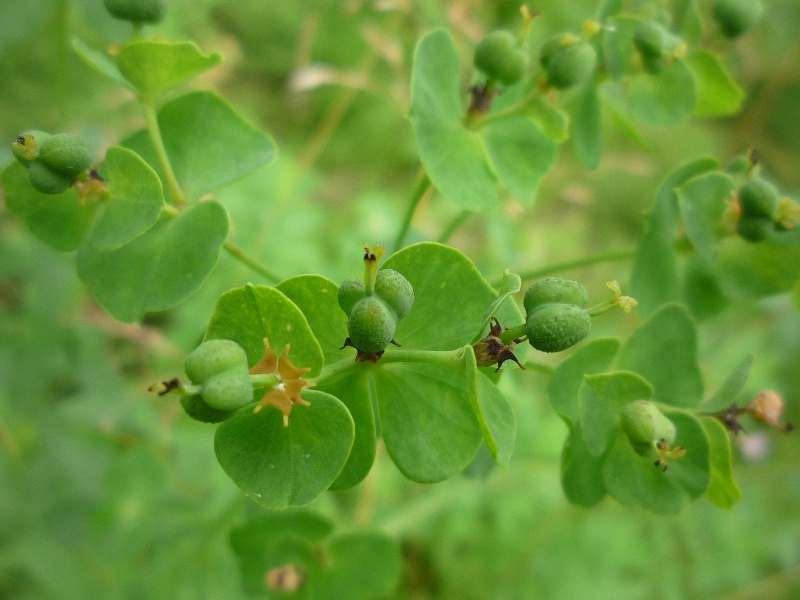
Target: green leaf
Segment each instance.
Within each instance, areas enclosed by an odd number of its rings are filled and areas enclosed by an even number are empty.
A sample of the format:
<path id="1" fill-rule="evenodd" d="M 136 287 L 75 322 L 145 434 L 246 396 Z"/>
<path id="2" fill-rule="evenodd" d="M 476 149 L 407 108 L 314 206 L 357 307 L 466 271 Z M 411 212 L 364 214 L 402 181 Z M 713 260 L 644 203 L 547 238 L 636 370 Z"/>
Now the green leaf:
<path id="1" fill-rule="evenodd" d="M 794 302 L 795 307 L 799 315 L 800 313 L 800 281 L 794 286 L 793 292 L 792 290 L 792 295 Z"/>
<path id="2" fill-rule="evenodd" d="M 580 422 L 569 424 L 569 432 L 562 451 L 561 460 L 561 482 L 565 495 L 571 503 L 588 508 L 596 505 L 606 496 L 606 490 L 603 478 L 603 465 L 607 457 L 608 453 L 598 457 L 589 452 L 585 439 L 582 433 Z"/>
<path id="3" fill-rule="evenodd" d="M 742 493 L 734 478 L 732 463 L 730 436 L 724 426 L 716 419 L 712 417 L 701 417 L 700 420 L 710 441 L 710 456 L 711 482 L 707 492 L 708 499 L 715 505 L 726 510 L 730 510 L 741 499 Z"/>
<path id="4" fill-rule="evenodd" d="M 113 147 L 108 150 L 104 162 L 104 176 L 111 195 L 103 204 L 88 242 L 98 251 L 106 251 L 115 249 L 129 242 L 145 232 L 157 221 L 165 204 L 161 183 L 157 175 L 136 153 L 121 147 Z"/>
<path id="5" fill-rule="evenodd" d="M 96 203 L 83 204 L 74 188 L 55 195 L 41 193 L 32 186 L 27 169 L 20 163 L 15 160 L 4 169 L 0 178 L 2 185 L 5 204 L 8 211 L 23 223 L 26 229 L 41 242 L 59 251 L 68 252 L 77 249 L 88 236 L 98 207 Z"/>
<path id="6" fill-rule="evenodd" d="M 634 32 L 639 25 L 645 21 L 641 18 L 627 15 L 620 15 L 607 20 L 607 26 L 603 31 L 603 46 L 605 63 L 612 78 L 616 80 L 620 79 L 627 74 L 634 71 L 636 66 L 636 53 L 633 43 Z"/>
<path id="7" fill-rule="evenodd" d="M 573 139 L 577 156 L 582 165 L 588 169 L 593 170 L 598 167 L 602 151 L 602 130 L 600 97 L 596 85 L 588 85 L 576 98 L 573 107 L 572 121 L 573 129 Z"/>
<path id="8" fill-rule="evenodd" d="M 685 304 L 696 321 L 700 322 L 717 314 L 730 305 L 731 301 L 722 289 L 714 265 L 709 264 L 706 259 L 696 252 L 685 258 L 681 286 L 681 300 Z"/>
<path id="9" fill-rule="evenodd" d="M 702 411 L 708 413 L 720 411 L 728 408 L 735 400 L 744 387 L 748 378 L 754 359 L 754 354 L 748 354 L 736 367 L 721 385 L 714 395 L 702 404 Z"/>
<path id="10" fill-rule="evenodd" d="M 354 436 L 353 421 L 346 407 L 334 396 L 314 390 L 304 390 L 303 397 L 311 406 L 295 405 L 290 416 L 288 428 L 283 426 L 283 413 L 270 405 L 255 414 L 251 405 L 242 409 L 232 418 L 220 424 L 216 431 L 214 443 L 217 458 L 223 469 L 248 497 L 268 509 L 281 509 L 309 504 L 326 490 L 339 474 L 351 450 Z"/>
<path id="11" fill-rule="evenodd" d="M 516 435 L 516 419 L 513 409 L 499 388 L 478 370 L 474 353 L 471 346 L 465 346 L 464 350 L 467 394 L 480 427 L 483 438 L 493 459 L 504 467 L 508 467 L 513 452 Z"/>
<path id="12" fill-rule="evenodd" d="M 212 92 L 200 91 L 179 96 L 165 105 L 158 113 L 158 121 L 165 148 L 176 178 L 188 197 L 197 198 L 239 179 L 252 172 L 273 162 L 276 155 L 276 147 L 271 137 L 256 128 L 242 118 L 229 103 Z M 140 131 L 124 141 L 122 145 L 135 151 L 141 156 L 159 173 L 160 169 L 147 131 Z"/>
<path id="13" fill-rule="evenodd" d="M 338 398 L 347 407 L 354 421 L 355 435 L 353 446 L 347 461 L 340 474 L 330 487 L 334 490 L 347 489 L 359 483 L 367 476 L 375 460 L 377 439 L 376 425 L 373 406 L 376 402 L 370 373 L 362 368 L 356 370 L 344 372 L 318 381 L 316 389 L 330 394 Z"/>
<path id="14" fill-rule="evenodd" d="M 726 201 L 730 199 L 736 185 L 730 176 L 721 172 L 713 172 L 693 178 L 676 189 L 678 199 L 687 235 L 698 252 L 711 263 L 715 262 L 717 254 L 717 248 L 722 237 L 720 229 L 723 215 L 728 205 Z"/>
<path id="15" fill-rule="evenodd" d="M 788 292 L 794 287 L 800 278 L 800 226 L 788 232 L 775 233 L 762 242 L 755 244 L 747 242 L 738 237 L 728 238 L 722 242 L 719 252 L 718 273 L 723 289 L 732 296 L 743 298 L 758 298 Z"/>
<path id="16" fill-rule="evenodd" d="M 324 363 L 322 351 L 305 317 L 298 307 L 280 291 L 269 286 L 248 284 L 225 292 L 218 300 L 204 339 L 227 339 L 235 341 L 246 351 L 249 365 L 254 365 L 264 354 L 264 338 L 268 339 L 271 347 L 280 355 L 286 345 L 290 344 L 289 359 L 297 367 L 311 369 L 305 377 L 312 378 L 318 376 Z"/>
<path id="17" fill-rule="evenodd" d="M 645 216 L 645 229 L 638 246 L 631 279 L 632 296 L 639 302 L 637 310 L 646 317 L 651 315 L 664 304 L 678 300 L 679 294 L 677 257 L 674 246 L 674 242 L 680 218 L 679 206 L 675 189 L 694 177 L 718 168 L 717 160 L 709 157 L 694 160 L 680 166 L 669 174 L 658 191 L 654 208 Z"/>
<path id="18" fill-rule="evenodd" d="M 502 282 L 499 287 L 498 292 L 498 296 L 487 309 L 478 331 L 471 341 L 473 345 L 479 341 L 483 336 L 489 325 L 492 318 L 503 303 L 510 296 L 520 291 L 522 283 L 520 276 L 513 273 L 506 269 L 504 273 Z"/>
<path id="19" fill-rule="evenodd" d="M 349 357 L 353 352 L 341 348 L 348 335 L 347 324 L 347 316 L 338 305 L 338 285 L 327 278 L 317 275 L 300 275 L 280 282 L 276 287 L 293 302 L 303 312 L 314 335 L 322 348 L 326 364 Z"/>
<path id="20" fill-rule="evenodd" d="M 574 352 L 559 364 L 552 376 L 548 385 L 548 396 L 551 406 L 565 419 L 572 423 L 577 423 L 580 418 L 579 392 L 584 380 L 584 376 L 604 372 L 609 368 L 620 347 L 620 341 L 615 338 L 598 338 L 584 345 Z"/>
<path id="21" fill-rule="evenodd" d="M 412 102 L 408 117 L 411 122 L 423 166 L 434 185 L 446 196 L 461 206 L 471 210 L 485 210 L 495 205 L 498 197 L 496 177 L 487 163 L 478 135 L 463 127 L 464 111 L 461 100 L 459 59 L 454 43 L 448 32 L 439 30 L 428 34 L 421 39 L 415 51 L 412 78 Z"/>
<path id="22" fill-rule="evenodd" d="M 697 360 L 697 331 L 693 321 L 684 307 L 675 303 L 663 307 L 638 329 L 634 333 L 621 350 L 616 364 L 619 369 L 632 371 L 641 375 L 652 384 L 654 391 L 653 397 L 660 402 L 679 407 L 695 407 L 702 401 L 704 386 Z"/>
<path id="23" fill-rule="evenodd" d="M 627 104 L 629 112 L 642 123 L 654 127 L 669 127 L 679 125 L 691 115 L 697 101 L 696 83 L 692 73 L 683 60 L 676 60 L 658 75 L 641 73 L 621 82 L 611 84 L 605 88 L 609 94 Z"/>
<path id="24" fill-rule="evenodd" d="M 598 20 L 602 23 L 607 23 L 610 17 L 620 12 L 623 8 L 624 0 L 603 0 L 598 11 Z"/>
<path id="25" fill-rule="evenodd" d="M 703 23 L 702 16 L 695 0 L 683 0 L 683 7 L 676 7 L 676 22 L 680 23 L 680 33 L 684 40 L 690 45 L 695 45 L 701 40 L 703 33 Z"/>
<path id="26" fill-rule="evenodd" d="M 542 132 L 558 144 L 565 142 L 569 137 L 569 118 L 566 112 L 558 107 L 551 104 L 540 95 L 537 95 L 527 101 L 525 107 L 525 113 L 536 125 Z"/>
<path id="27" fill-rule="evenodd" d="M 589 452 L 595 456 L 600 456 L 610 451 L 619 430 L 620 413 L 626 405 L 637 400 L 649 400 L 652 396 L 653 388 L 645 379 L 634 373 L 618 371 L 617 372 L 585 376 L 579 392 L 582 431 Z"/>
<path id="28" fill-rule="evenodd" d="M 408 315 L 398 323 L 395 339 L 407 349 L 450 350 L 460 348 L 469 343 L 480 327 L 487 309 L 499 295 L 481 275 L 471 260 L 458 250 L 441 244 L 424 242 L 409 246 L 391 256 L 382 267 L 397 270 L 406 277 L 413 287 L 415 296 L 414 306 Z M 495 314 L 503 325 L 509 328 L 524 323 L 523 317 L 512 298 L 507 298 Z"/>
<path id="29" fill-rule="evenodd" d="M 669 461 L 668 471 L 664 472 L 662 468 L 654 466 L 655 453 L 651 456 L 638 456 L 625 435 L 619 436 L 603 467 L 604 481 L 609 494 L 622 504 L 641 507 L 652 512 L 663 514 L 675 514 L 693 499 L 697 498 L 707 490 L 710 482 L 710 460 L 709 441 L 702 426 L 696 418 L 682 411 L 672 411 L 665 414 L 676 425 L 677 435 L 674 446 L 684 446 L 688 452 L 682 458 Z"/>
<path id="30" fill-rule="evenodd" d="M 129 90 L 135 93 L 135 88 L 123 75 L 116 64 L 108 54 L 94 49 L 88 46 L 81 40 L 77 38 L 73 38 L 72 43 L 73 48 L 86 64 L 96 71 Z"/>
<path id="31" fill-rule="evenodd" d="M 173 43 L 160 41 L 142 40 L 132 42 L 122 47 L 117 56 L 117 65 L 120 73 L 133 87 L 141 98 L 148 102 L 152 102 L 163 92 L 190 79 L 196 75 L 221 63 L 222 55 L 215 53 L 206 56 L 193 42 L 183 42 Z"/>
<path id="32" fill-rule="evenodd" d="M 371 532 L 353 532 L 334 537 L 326 544 L 326 555 L 329 562 L 328 568 L 321 571 L 319 578 L 313 581 L 315 600 L 361 600 L 367 598 L 380 598 L 387 597 L 397 585 L 401 572 L 402 562 L 399 544 L 393 539 L 379 533 Z"/>
<path id="33" fill-rule="evenodd" d="M 377 395 L 381 429 L 388 453 L 401 472 L 411 480 L 423 483 L 434 483 L 449 478 L 462 470 L 476 454 L 481 442 L 481 433 L 467 395 L 464 373 L 458 369 L 427 363 L 388 363 L 373 371 L 374 383 Z"/>
<path id="34" fill-rule="evenodd" d="M 533 206 L 540 181 L 553 165 L 556 156 L 557 146 L 553 140 L 542 132 L 532 120 L 523 116 L 511 116 L 491 121 L 480 130 L 490 162 L 495 172 L 513 197 L 526 208 Z"/>
<path id="35" fill-rule="evenodd" d="M 718 58 L 708 50 L 702 49 L 695 49 L 687 56 L 687 62 L 695 76 L 697 85 L 697 102 L 693 114 L 702 117 L 715 117 L 736 114 L 740 109 L 745 96 L 744 92 Z"/>

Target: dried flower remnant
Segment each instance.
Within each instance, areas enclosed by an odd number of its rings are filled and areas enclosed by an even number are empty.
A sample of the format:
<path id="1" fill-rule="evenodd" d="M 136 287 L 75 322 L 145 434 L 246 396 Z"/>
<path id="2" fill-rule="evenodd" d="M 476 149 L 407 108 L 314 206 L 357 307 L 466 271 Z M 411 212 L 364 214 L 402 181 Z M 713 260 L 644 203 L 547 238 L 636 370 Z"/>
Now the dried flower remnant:
<path id="1" fill-rule="evenodd" d="M 264 580 L 267 589 L 278 592 L 293 593 L 297 591 L 302 587 L 306 580 L 306 575 L 304 571 L 295 565 L 289 564 L 280 567 L 276 567 L 266 572 Z"/>
<path id="2" fill-rule="evenodd" d="M 296 403 L 309 407 L 310 403 L 302 399 L 301 394 L 303 388 L 312 387 L 317 384 L 302 379 L 303 375 L 311 370 L 309 367 L 301 368 L 292 364 L 288 357 L 290 344 L 286 344 L 282 354 L 278 357 L 277 353 L 270 347 L 268 339 L 264 337 L 265 354 L 250 370 L 250 374 L 277 374 L 279 383 L 267 392 L 265 394 L 254 408 L 254 413 L 258 413 L 264 406 L 270 405 L 280 410 L 283 414 L 284 427 L 288 427 L 291 410 Z"/>

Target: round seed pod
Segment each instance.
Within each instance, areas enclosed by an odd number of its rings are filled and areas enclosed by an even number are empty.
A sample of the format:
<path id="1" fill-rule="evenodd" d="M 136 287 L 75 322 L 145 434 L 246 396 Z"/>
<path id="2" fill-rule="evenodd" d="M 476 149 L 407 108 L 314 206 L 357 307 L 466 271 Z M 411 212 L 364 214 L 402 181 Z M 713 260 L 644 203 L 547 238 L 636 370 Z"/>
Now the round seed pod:
<path id="1" fill-rule="evenodd" d="M 233 341 L 224 339 L 213 339 L 204 342 L 188 355 L 185 362 L 185 372 L 193 384 L 203 384 L 212 377 L 233 369 L 243 367 L 246 371 L 248 366 L 247 356 L 243 348 Z"/>
<path id="2" fill-rule="evenodd" d="M 77 136 L 67 133 L 51 135 L 39 148 L 39 161 L 53 172 L 65 177 L 74 178 L 88 169 L 91 161 L 91 155 L 85 142 Z"/>
<path id="3" fill-rule="evenodd" d="M 476 47 L 474 55 L 474 65 L 490 79 L 498 82 L 506 86 L 512 85 L 521 79 L 528 67 L 529 60 L 527 54 L 517 47 L 516 38 L 508 31 L 495 31 L 486 36 Z"/>
<path id="4" fill-rule="evenodd" d="M 201 397 L 210 408 L 224 411 L 237 409 L 253 401 L 253 389 L 247 364 L 234 367 L 209 378 L 202 383 Z"/>
<path id="5" fill-rule="evenodd" d="M 551 303 L 572 304 L 584 309 L 588 301 L 588 292 L 578 281 L 554 277 L 549 277 L 538 281 L 531 285 L 526 292 L 523 300 L 526 314 L 530 314 L 534 309 L 544 304 Z"/>
<path id="6" fill-rule="evenodd" d="M 658 57 L 664 57 L 667 38 L 667 33 L 661 25 L 653 21 L 647 21 L 640 24 L 634 32 L 633 39 L 634 46 L 643 56 Z"/>
<path id="7" fill-rule="evenodd" d="M 766 217 L 771 218 L 775 212 L 777 208 L 779 200 L 779 195 L 776 189 L 771 183 L 759 178 L 748 180 L 738 191 L 739 201 L 742 210 L 742 214 L 753 217 Z"/>
<path id="8" fill-rule="evenodd" d="M 38 159 L 40 147 L 51 135 L 45 132 L 37 130 L 29 130 L 19 135 L 15 143 L 12 144 L 12 152 L 16 159 L 22 164 L 27 167 L 34 161 Z M 18 142 L 21 138 L 22 143 Z"/>
<path id="9" fill-rule="evenodd" d="M 400 273 L 391 269 L 381 269 L 377 275 L 375 285 L 375 292 L 394 312 L 398 320 L 403 319 L 410 311 L 414 302 L 414 293 L 413 288 L 408 280 Z"/>
<path id="10" fill-rule="evenodd" d="M 385 350 L 393 338 L 396 328 L 397 319 L 392 311 L 386 303 L 378 297 L 373 295 L 364 297 L 355 304 L 349 316 L 348 323 L 348 331 L 351 342 L 359 351 L 376 353 Z"/>
<path id="11" fill-rule="evenodd" d="M 365 285 L 363 281 L 357 278 L 352 278 L 344 280 L 339 287 L 337 298 L 339 305 L 348 317 L 354 305 L 360 300 L 366 296 Z"/>
<path id="12" fill-rule="evenodd" d="M 62 193 L 71 187 L 72 177 L 65 177 L 50 170 L 39 161 L 34 161 L 29 163 L 29 175 L 31 183 L 37 190 L 45 194 L 53 195 Z"/>
<path id="13" fill-rule="evenodd" d="M 743 214 L 737 222 L 737 231 L 738 235 L 747 241 L 755 243 L 760 242 L 767 238 L 774 230 L 776 224 L 768 217 L 756 217 Z"/>
<path id="14" fill-rule="evenodd" d="M 136 24 L 157 24 L 163 20 L 166 12 L 167 4 L 167 0 L 104 0 L 105 7 L 112 16 L 117 19 L 129 21 Z"/>
<path id="15" fill-rule="evenodd" d="M 236 410 L 220 410 L 210 407 L 199 394 L 192 396 L 181 396 L 180 401 L 183 408 L 187 415 L 198 421 L 206 423 L 219 423 L 233 416 Z"/>
<path id="16" fill-rule="evenodd" d="M 563 45 L 563 36 L 558 36 L 544 45 L 540 57 L 540 61 L 547 73 L 548 80 L 551 86 L 557 89 L 565 89 L 587 82 L 595 71 L 597 60 L 597 54 L 593 45 L 584 41 L 576 41 Z"/>
<path id="17" fill-rule="evenodd" d="M 671 444 L 675 441 L 676 429 L 673 423 L 659 411 L 655 405 L 645 400 L 637 400 L 625 406 L 621 412 L 620 419 L 622 428 L 636 452 L 641 455 L 646 455 L 653 449 L 653 445 L 663 439 Z"/>
<path id="18" fill-rule="evenodd" d="M 588 336 L 591 329 L 591 318 L 587 311 L 572 304 L 566 304 L 549 303 L 540 306 L 528 314 L 525 328 L 529 343 L 536 349 L 545 352 L 558 352 L 570 348 Z"/>
<path id="19" fill-rule="evenodd" d="M 764 9 L 763 4 L 757 0 L 717 0 L 714 5 L 712 11 L 714 17 L 717 21 L 724 35 L 729 38 L 737 38 L 753 27 L 760 18 Z"/>

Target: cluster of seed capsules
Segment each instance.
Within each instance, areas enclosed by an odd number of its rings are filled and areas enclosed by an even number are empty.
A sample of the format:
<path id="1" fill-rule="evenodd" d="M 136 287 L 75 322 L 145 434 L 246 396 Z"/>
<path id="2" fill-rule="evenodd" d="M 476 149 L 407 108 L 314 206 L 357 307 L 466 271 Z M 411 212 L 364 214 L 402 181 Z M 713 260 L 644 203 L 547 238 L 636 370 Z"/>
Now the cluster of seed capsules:
<path id="1" fill-rule="evenodd" d="M 13 153 L 17 160 L 28 169 L 31 183 L 37 190 L 45 194 L 59 194 L 67 190 L 76 179 L 85 178 L 90 167 L 91 155 L 88 147 L 82 139 L 70 133 L 64 133 L 52 135 L 43 131 L 31 130 L 18 136 L 12 146 Z"/>

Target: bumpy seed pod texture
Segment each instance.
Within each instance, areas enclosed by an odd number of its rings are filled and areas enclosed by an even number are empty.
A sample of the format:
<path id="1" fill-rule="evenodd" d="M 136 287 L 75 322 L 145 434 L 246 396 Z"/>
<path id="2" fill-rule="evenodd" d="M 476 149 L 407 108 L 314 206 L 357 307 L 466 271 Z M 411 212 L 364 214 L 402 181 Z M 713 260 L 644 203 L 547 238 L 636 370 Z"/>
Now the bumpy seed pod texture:
<path id="1" fill-rule="evenodd" d="M 516 38 L 508 31 L 495 31 L 486 36 L 476 47 L 474 57 L 475 67 L 481 71 L 490 79 L 507 86 L 512 85 L 520 80 L 528 66 L 528 57 L 526 53 L 517 47 Z"/>
<path id="2" fill-rule="evenodd" d="M 345 313 L 349 316 L 353 308 L 358 301 L 366 296 L 365 285 L 362 280 L 355 278 L 351 278 L 344 281 L 339 287 L 337 298 L 340 306 Z"/>
<path id="3" fill-rule="evenodd" d="M 74 178 L 88 169 L 91 161 L 91 155 L 85 142 L 77 136 L 67 133 L 63 133 L 51 136 L 42 143 L 39 147 L 38 161 L 51 171 L 63 177 Z"/>
<path id="4" fill-rule="evenodd" d="M 764 8 L 762 3 L 757 0 L 717 0 L 713 7 L 713 16 L 717 21 L 724 35 L 730 38 L 735 38 L 740 36 L 753 27 L 760 18 Z"/>
<path id="5" fill-rule="evenodd" d="M 588 292 L 579 282 L 562 278 L 550 277 L 538 281 L 531 285 L 526 292 L 523 301 L 526 313 L 529 314 L 537 307 L 544 304 L 552 303 L 572 304 L 584 309 L 588 301 Z"/>
<path id="6" fill-rule="evenodd" d="M 128 21 L 139 24 L 155 24 L 161 22 L 164 18 L 166 12 L 167 0 L 104 0 L 105 7 L 114 18 Z"/>
<path id="7" fill-rule="evenodd" d="M 29 176 L 32 186 L 44 194 L 59 194 L 67 190 L 71 185 L 72 181 L 72 177 L 65 177 L 50 170 L 39 161 L 30 162 L 29 169 Z"/>
<path id="8" fill-rule="evenodd" d="M 246 353 L 239 345 L 230 340 L 209 340 L 199 346 L 186 359 L 185 370 L 192 383 L 202 386 L 201 397 L 211 408 L 226 411 L 240 407 L 252 401 L 253 389 L 250 380 Z"/>
<path id="9" fill-rule="evenodd" d="M 779 195 L 775 187 L 771 183 L 759 178 L 751 179 L 738 190 L 739 202 L 743 215 L 754 217 L 764 217 L 771 218 L 775 212 L 777 208 L 779 200 Z"/>
<path id="10" fill-rule="evenodd" d="M 392 340 L 396 329 L 397 319 L 393 312 L 386 303 L 377 296 L 365 296 L 355 304 L 348 318 L 348 332 L 352 343 L 359 351 L 376 353 L 384 351 Z"/>
<path id="11" fill-rule="evenodd" d="M 587 311 L 573 304 L 548 303 L 535 308 L 528 316 L 525 328 L 529 343 L 538 350 L 545 352 L 558 352 L 571 347 L 587 337 L 591 329 L 591 318 Z"/>
<path id="12" fill-rule="evenodd" d="M 541 50 L 540 61 L 547 73 L 548 82 L 556 89 L 566 89 L 586 82 L 593 75 L 597 62 L 597 54 L 595 48 L 590 43 L 583 41 L 568 41 L 564 45 L 564 36 L 559 36 L 546 43 Z"/>
<path id="13" fill-rule="evenodd" d="M 400 273 L 391 269 L 383 269 L 378 272 L 375 283 L 375 292 L 394 312 L 398 320 L 403 319 L 410 311 L 414 302 L 414 291 L 409 281 Z"/>
<path id="14" fill-rule="evenodd" d="M 648 454 L 653 448 L 654 444 L 663 439 L 672 445 L 676 436 L 676 429 L 673 423 L 659 411 L 655 405 L 645 400 L 638 400 L 625 406 L 621 412 L 620 419 L 622 428 L 636 452 L 643 456 Z"/>
<path id="15" fill-rule="evenodd" d="M 48 133 L 37 130 L 30 130 L 21 134 L 16 142 L 12 145 L 12 151 L 16 159 L 25 166 L 29 167 L 30 163 L 38 159 L 40 149 L 42 144 L 52 136 Z"/>

